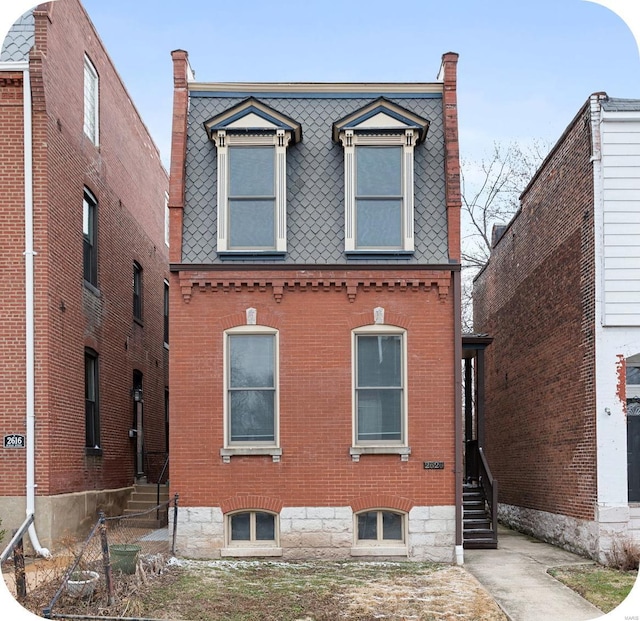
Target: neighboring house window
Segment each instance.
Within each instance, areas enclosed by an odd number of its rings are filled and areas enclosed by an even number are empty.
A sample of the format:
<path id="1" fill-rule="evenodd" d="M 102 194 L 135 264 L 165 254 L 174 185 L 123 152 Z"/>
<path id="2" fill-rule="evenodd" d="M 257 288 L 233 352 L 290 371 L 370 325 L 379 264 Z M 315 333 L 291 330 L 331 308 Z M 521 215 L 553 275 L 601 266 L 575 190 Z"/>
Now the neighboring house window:
<path id="1" fill-rule="evenodd" d="M 356 514 L 356 545 L 371 546 L 401 546 L 405 544 L 405 514 L 388 510 L 371 510 Z"/>
<path id="2" fill-rule="evenodd" d="M 97 202 L 94 196 L 85 188 L 83 199 L 83 268 L 84 280 L 97 288 Z"/>
<path id="3" fill-rule="evenodd" d="M 375 325 L 354 331 L 354 438 L 356 446 L 401 446 L 406 444 L 406 348 L 405 344 L 406 336 L 404 330 Z"/>
<path id="4" fill-rule="evenodd" d="M 344 150 L 345 201 L 345 252 L 366 253 L 409 253 L 414 251 L 414 148 L 424 139 L 430 122 L 382 97 L 375 101 L 333 124 L 333 140 L 342 142 Z"/>
<path id="5" fill-rule="evenodd" d="M 87 56 L 85 54 L 84 61 L 84 132 L 92 141 L 95 145 L 99 145 L 99 80 L 97 72 L 95 68 Z"/>
<path id="6" fill-rule="evenodd" d="M 169 198 L 167 193 L 165 193 L 164 202 L 164 237 L 166 246 L 170 246 L 170 236 L 169 238 L 170 230 L 170 212 L 169 208 L 168 203 Z"/>
<path id="7" fill-rule="evenodd" d="M 277 540 L 277 515 L 275 514 L 263 511 L 243 511 L 235 513 L 226 516 L 227 522 L 228 545 L 241 547 L 256 546 L 261 546 L 268 547 L 278 545 Z"/>
<path id="8" fill-rule="evenodd" d="M 96 352 L 87 348 L 85 351 L 85 448 L 92 450 L 100 450 L 100 425 L 98 389 L 99 385 L 99 379 L 98 356 Z"/>
<path id="9" fill-rule="evenodd" d="M 142 267 L 136 262 L 134 262 L 133 267 L 133 314 L 134 318 L 141 321 L 142 320 L 143 306 L 142 272 Z"/>
<path id="10" fill-rule="evenodd" d="M 169 284 L 165 279 L 164 284 L 163 313 L 163 323 L 164 345 L 168 347 L 169 343 Z"/>
<path id="11" fill-rule="evenodd" d="M 278 445 L 278 344 L 277 333 L 272 329 L 253 326 L 244 326 L 227 332 L 225 336 L 225 379 L 226 385 L 225 398 L 226 416 L 225 420 L 226 428 L 225 432 L 226 446 L 239 446 L 272 447 Z"/>
<path id="12" fill-rule="evenodd" d="M 288 147 L 301 139 L 301 125 L 252 97 L 205 122 L 205 128 L 210 139 L 217 145 L 217 252 L 222 253 L 284 253 L 287 249 L 286 163 Z"/>

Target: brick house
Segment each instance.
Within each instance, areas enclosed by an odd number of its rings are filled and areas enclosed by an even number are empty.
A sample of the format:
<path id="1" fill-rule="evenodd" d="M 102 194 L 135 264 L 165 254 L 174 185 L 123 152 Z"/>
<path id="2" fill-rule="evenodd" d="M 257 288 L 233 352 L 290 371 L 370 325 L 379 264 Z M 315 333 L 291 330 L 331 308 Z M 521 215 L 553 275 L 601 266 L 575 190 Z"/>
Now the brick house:
<path id="1" fill-rule="evenodd" d="M 474 327 L 495 337 L 487 353 L 486 384 L 486 449 L 494 472 L 500 480 L 500 516 L 505 522 L 545 539 L 604 561 L 615 537 L 628 535 L 640 538 L 640 299 L 640 207 L 637 199 L 640 188 L 640 100 L 613 99 L 600 92 L 590 97 L 566 129 L 521 196 L 521 207 L 509 225 L 497 231 L 490 259 L 474 283 Z"/>
<path id="2" fill-rule="evenodd" d="M 195 81 L 185 51 L 174 51 L 174 110 L 170 193 L 171 251 L 171 489 L 180 493 L 181 517 L 177 550 L 183 555 L 207 557 L 280 556 L 284 558 L 382 556 L 453 561 L 457 550 L 461 561 L 461 489 L 460 394 L 460 211 L 456 89 L 456 53 L 444 54 L 439 81 L 419 84 L 204 83 Z"/>
<path id="3" fill-rule="evenodd" d="M 165 409 L 168 361 L 164 331 L 165 299 L 168 289 L 168 247 L 165 241 L 165 218 L 168 177 L 160 161 L 159 154 L 79 0 L 59 0 L 28 11 L 9 31 L 0 54 L 0 208 L 4 217 L 0 237 L 2 324 L 0 328 L 0 430 L 5 442 L 0 450 L 0 514 L 5 528 L 19 528 L 26 513 L 35 513 L 34 547 L 53 546 L 63 535 L 79 532 L 95 521 L 98 507 L 114 514 L 121 511 L 140 468 L 135 462 L 137 447 L 129 432 L 135 425 L 132 386 L 143 387 L 144 452 L 166 452 Z"/>

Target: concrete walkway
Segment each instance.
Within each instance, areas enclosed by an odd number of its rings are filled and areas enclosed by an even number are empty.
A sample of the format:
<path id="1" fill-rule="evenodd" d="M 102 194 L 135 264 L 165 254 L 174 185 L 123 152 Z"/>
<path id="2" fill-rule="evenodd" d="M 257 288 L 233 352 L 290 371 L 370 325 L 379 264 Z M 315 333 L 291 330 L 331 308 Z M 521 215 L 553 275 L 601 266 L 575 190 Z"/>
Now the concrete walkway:
<path id="1" fill-rule="evenodd" d="M 518 532 L 499 526 L 498 550 L 464 550 L 465 569 L 475 576 L 502 608 L 512 621 L 585 621 L 601 617 L 605 614 L 574 592 L 546 573 L 547 568 L 560 565 L 583 564 L 590 561 L 581 557 L 546 543 L 539 542 Z"/>

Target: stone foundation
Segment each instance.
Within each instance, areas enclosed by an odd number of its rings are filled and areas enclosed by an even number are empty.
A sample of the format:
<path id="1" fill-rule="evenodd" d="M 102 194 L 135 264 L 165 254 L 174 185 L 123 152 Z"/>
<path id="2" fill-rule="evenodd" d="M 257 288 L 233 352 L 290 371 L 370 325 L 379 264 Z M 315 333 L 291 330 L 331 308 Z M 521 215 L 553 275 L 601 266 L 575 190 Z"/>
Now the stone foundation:
<path id="1" fill-rule="evenodd" d="M 132 492 L 133 487 L 105 490 L 94 490 L 50 496 L 35 496 L 35 526 L 40 544 L 54 553 L 62 547 L 63 540 L 67 538 L 77 539 L 85 536 L 97 520 L 99 511 L 104 511 L 107 516 L 122 515 Z M 6 531 L 4 543 L 8 542 L 11 537 L 11 531 L 20 527 L 26 516 L 26 500 L 24 496 L 14 497 L 0 497 L 0 516 L 3 520 L 0 528 Z M 26 553 L 33 553 L 27 534 L 24 539 Z"/>
<path id="2" fill-rule="evenodd" d="M 455 559 L 455 507 L 451 506 L 436 507 L 414 507 L 409 513 L 407 523 L 408 546 L 399 548 L 367 548 L 354 546 L 354 519 L 351 507 L 284 507 L 280 513 L 280 548 L 225 548 L 224 535 L 224 519 L 221 509 L 214 507 L 180 507 L 178 514 L 176 553 L 184 557 L 217 559 L 225 557 L 278 556 L 285 560 L 319 559 L 334 560 L 346 560 L 352 558 L 389 558 L 452 563 Z M 170 516 L 170 529 L 173 516 L 171 511 Z"/>
<path id="3" fill-rule="evenodd" d="M 516 530 L 533 536 L 541 540 L 558 546 L 578 554 L 596 559 L 598 546 L 598 530 L 595 521 L 581 520 L 563 515 L 499 503 L 498 514 L 499 521 Z"/>

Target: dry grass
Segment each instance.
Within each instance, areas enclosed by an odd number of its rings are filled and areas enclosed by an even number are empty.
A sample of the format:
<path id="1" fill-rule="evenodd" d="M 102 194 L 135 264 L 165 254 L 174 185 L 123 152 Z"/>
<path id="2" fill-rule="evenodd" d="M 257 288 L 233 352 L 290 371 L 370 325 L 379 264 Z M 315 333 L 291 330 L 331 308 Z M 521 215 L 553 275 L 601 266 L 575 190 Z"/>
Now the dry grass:
<path id="1" fill-rule="evenodd" d="M 143 598 L 141 615 L 166 619 L 249 621 L 371 621 L 375 620 L 432 621 L 455 619 L 481 621 L 505 621 L 505 616 L 479 583 L 461 568 L 418 563 L 370 563 L 346 562 L 342 563 L 199 562 L 190 561 L 171 569 Z"/>

